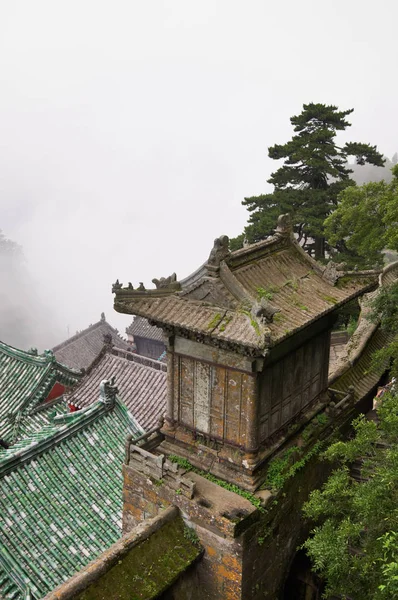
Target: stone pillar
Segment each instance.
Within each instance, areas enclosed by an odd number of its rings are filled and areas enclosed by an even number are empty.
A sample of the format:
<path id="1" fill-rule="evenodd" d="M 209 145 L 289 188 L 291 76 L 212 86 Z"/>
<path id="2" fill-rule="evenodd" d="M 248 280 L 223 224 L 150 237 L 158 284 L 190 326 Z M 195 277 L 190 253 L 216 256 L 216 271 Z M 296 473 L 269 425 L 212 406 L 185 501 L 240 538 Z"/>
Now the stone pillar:
<path id="1" fill-rule="evenodd" d="M 174 431 L 174 364 L 175 360 L 174 347 L 174 336 L 169 336 L 167 340 L 167 411 L 166 416 L 165 423 L 164 427 L 169 431 Z"/>
<path id="2" fill-rule="evenodd" d="M 256 453 L 259 445 L 258 424 L 258 380 L 257 376 L 248 378 L 246 391 L 247 397 L 247 409 L 246 407 L 247 415 L 246 440 L 245 448 L 248 453 Z"/>

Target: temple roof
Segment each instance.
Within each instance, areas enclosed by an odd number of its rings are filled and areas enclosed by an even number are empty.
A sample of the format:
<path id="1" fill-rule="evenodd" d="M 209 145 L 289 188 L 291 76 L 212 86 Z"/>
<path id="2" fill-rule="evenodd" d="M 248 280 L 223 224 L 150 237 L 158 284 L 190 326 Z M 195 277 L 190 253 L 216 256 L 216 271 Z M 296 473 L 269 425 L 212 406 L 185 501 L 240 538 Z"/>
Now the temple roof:
<path id="1" fill-rule="evenodd" d="M 135 337 L 140 337 L 148 339 L 155 341 L 163 342 L 163 334 L 162 329 L 155 326 L 150 325 L 148 321 L 144 318 L 136 316 L 131 324 L 126 329 L 126 333 Z"/>
<path id="2" fill-rule="evenodd" d="M 352 299 L 373 288 L 377 282 L 377 272 L 347 273 L 338 270 L 332 262 L 326 266 L 319 264 L 306 254 L 293 237 L 288 219 L 284 214 L 279 219 L 276 234 L 265 240 L 229 253 L 227 235 L 216 239 L 208 261 L 194 273 L 181 282 L 177 281 L 175 274 L 165 279 L 153 279 L 157 289 L 145 290 L 143 284 L 136 290 L 130 285 L 125 289 L 117 280 L 112 289 L 115 294 L 114 308 L 119 312 L 138 315 L 149 319 L 151 323 L 168 330 L 178 329 L 187 332 L 197 339 L 208 340 L 221 346 L 244 349 L 254 355 L 262 355 L 269 348 Z"/>
<path id="3" fill-rule="evenodd" d="M 0 598 L 23 599 L 30 590 L 33 600 L 38 600 L 79 570 L 120 538 L 122 510 L 122 467 L 126 434 L 131 433 L 135 438 L 143 432 L 117 398 L 111 406 L 100 400 L 84 410 L 53 417 L 52 421 L 8 450 L 0 449 Z"/>
<path id="4" fill-rule="evenodd" d="M 21 428 L 23 429 L 23 422 L 30 412 L 46 399 L 56 382 L 68 387 L 77 383 L 83 375 L 59 363 L 51 351 L 46 351 L 41 355 L 32 352 L 26 352 L 12 347 L 0 341 L 0 438 L 10 442 L 18 438 Z"/>
<path id="5" fill-rule="evenodd" d="M 120 348 L 127 348 L 127 343 L 111 325 L 106 320 L 103 312 L 99 321 L 53 348 L 57 360 L 75 369 L 88 368 L 92 362 L 98 355 L 104 344 L 104 338 L 108 337 L 109 341 L 114 345 Z"/>
<path id="6" fill-rule="evenodd" d="M 361 398 L 370 392 L 378 383 L 382 374 L 389 366 L 388 360 L 374 368 L 372 358 L 375 352 L 397 339 L 397 334 L 380 327 L 380 323 L 372 321 L 368 318 L 372 310 L 372 303 L 383 287 L 389 286 L 398 280 L 398 261 L 385 267 L 379 276 L 379 285 L 377 289 L 366 295 L 361 299 L 361 311 L 357 327 L 346 347 L 346 353 L 329 377 L 329 385 L 342 392 L 346 392 L 350 385 L 354 387 L 356 397 Z"/>
<path id="7" fill-rule="evenodd" d="M 124 355 L 123 357 L 108 353 L 103 355 L 100 360 L 83 379 L 81 383 L 66 400 L 78 407 L 86 407 L 93 403 L 97 397 L 98 386 L 104 377 L 115 376 L 120 396 L 130 412 L 142 427 L 146 430 L 153 428 L 166 411 L 166 364 L 157 361 L 115 349 L 111 352 L 119 352 Z"/>

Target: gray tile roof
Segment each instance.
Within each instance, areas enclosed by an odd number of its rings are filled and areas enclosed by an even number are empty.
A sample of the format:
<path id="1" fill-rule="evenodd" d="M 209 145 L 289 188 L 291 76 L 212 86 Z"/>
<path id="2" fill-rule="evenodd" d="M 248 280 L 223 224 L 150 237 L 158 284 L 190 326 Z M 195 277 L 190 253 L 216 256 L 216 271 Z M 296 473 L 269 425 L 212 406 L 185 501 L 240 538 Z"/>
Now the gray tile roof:
<path id="1" fill-rule="evenodd" d="M 117 330 L 107 323 L 103 314 L 101 320 L 93 325 L 91 325 L 86 329 L 53 348 L 53 351 L 58 361 L 73 368 L 79 369 L 83 368 L 87 369 L 100 352 L 104 344 L 104 335 L 111 335 L 112 344 L 121 348 L 127 348 L 127 342 L 118 334 Z"/>
<path id="2" fill-rule="evenodd" d="M 304 252 L 287 229 L 265 240 L 231 253 L 227 251 L 215 261 L 211 255 L 206 266 L 199 269 L 194 276 L 179 283 L 174 281 L 151 290 L 124 288 L 117 280 L 112 289 L 116 295 L 114 306 L 118 312 L 139 315 L 166 329 L 177 328 L 185 331 L 199 339 L 210 339 L 218 345 L 242 350 L 253 355 L 262 355 L 267 348 L 275 345 L 325 315 L 334 311 L 348 301 L 375 287 L 377 283 L 377 272 L 334 273 L 332 263 L 326 267 L 316 262 Z M 267 309 L 277 314 L 268 319 Z M 214 252 L 217 253 L 216 239 Z"/>
<path id="3" fill-rule="evenodd" d="M 130 326 L 126 327 L 126 333 L 133 336 L 141 337 L 157 341 L 163 342 L 163 334 L 161 329 L 155 326 L 150 325 L 147 319 L 139 316 L 136 316 Z"/>
<path id="4" fill-rule="evenodd" d="M 67 401 L 79 407 L 86 407 L 97 399 L 99 383 L 104 379 L 108 379 L 114 376 L 119 390 L 119 396 L 132 415 L 145 430 L 155 427 L 159 418 L 165 414 L 166 408 L 166 366 L 161 362 L 134 354 L 126 354 L 130 358 L 124 358 L 107 352 L 101 359 L 83 379 L 81 383 L 67 399 Z"/>

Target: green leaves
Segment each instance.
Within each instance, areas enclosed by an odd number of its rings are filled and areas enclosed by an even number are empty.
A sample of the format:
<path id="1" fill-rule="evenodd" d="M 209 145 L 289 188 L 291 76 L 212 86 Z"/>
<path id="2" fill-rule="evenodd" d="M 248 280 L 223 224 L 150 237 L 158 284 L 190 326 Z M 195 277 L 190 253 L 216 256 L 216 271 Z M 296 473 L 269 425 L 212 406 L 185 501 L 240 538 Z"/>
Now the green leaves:
<path id="1" fill-rule="evenodd" d="M 330 244 L 340 250 L 339 260 L 346 262 L 348 266 L 356 265 L 362 268 L 374 267 L 383 263 L 382 250 L 388 248 L 392 250 L 398 250 L 398 167 L 393 167 L 394 179 L 390 184 L 386 184 L 384 181 L 366 184 L 360 187 L 348 187 L 342 191 L 338 197 L 339 207 L 325 220 L 325 234 Z"/>
<path id="2" fill-rule="evenodd" d="M 275 160 L 284 159 L 284 164 L 271 175 L 268 182 L 274 186 L 274 193 L 245 199 L 243 203 L 250 212 L 249 222 L 243 233 L 250 243 L 258 241 L 273 233 L 279 214 L 290 213 L 299 242 L 310 252 L 314 249 L 316 258 L 321 259 L 325 256 L 324 231 L 324 221 L 337 205 L 338 194 L 346 187 L 355 183 L 350 179 L 351 170 L 347 166 L 347 157 L 350 153 L 356 156 L 358 164 L 371 163 L 380 166 L 385 162 L 374 146 L 357 143 L 348 143 L 343 149 L 337 146 L 335 140 L 336 132 L 344 130 L 351 125 L 345 118 L 354 110 L 340 111 L 336 106 L 311 103 L 303 106 L 303 111 L 298 115 L 290 118 L 295 134 L 286 144 L 276 144 L 268 148 L 268 156 Z M 237 239 L 234 248 L 238 247 L 244 241 Z"/>
<path id="3" fill-rule="evenodd" d="M 393 333 L 398 333 L 398 282 L 395 282 L 389 286 L 382 288 L 372 303 L 372 312 L 369 317 L 373 322 L 380 322 L 381 329 Z M 373 354 L 372 359 L 372 369 L 379 370 L 385 369 L 387 365 L 391 364 L 390 371 L 392 376 L 398 377 L 398 335 L 389 344 Z"/>
<path id="4" fill-rule="evenodd" d="M 398 396 L 386 394 L 378 411 L 379 425 L 362 416 L 354 421 L 354 436 L 351 441 L 337 443 L 329 447 L 322 457 L 335 464 L 336 468 L 321 490 L 313 491 L 303 509 L 306 517 L 319 523 L 311 532 L 311 536 L 303 545 L 313 563 L 314 567 L 327 581 L 325 596 L 339 595 L 343 598 L 349 597 L 358 600 L 382 600 L 396 597 L 398 590 L 398 425 Z M 352 464 L 360 474 L 360 480 L 353 479 Z"/>

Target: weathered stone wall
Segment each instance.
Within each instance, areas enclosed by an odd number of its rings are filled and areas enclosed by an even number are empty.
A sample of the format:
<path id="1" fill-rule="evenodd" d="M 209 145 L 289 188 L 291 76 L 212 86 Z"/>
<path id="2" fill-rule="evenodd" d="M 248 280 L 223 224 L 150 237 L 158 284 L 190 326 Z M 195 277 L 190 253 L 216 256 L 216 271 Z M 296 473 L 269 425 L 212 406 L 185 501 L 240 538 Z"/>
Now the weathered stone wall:
<path id="1" fill-rule="evenodd" d="M 125 487 L 124 506 L 124 525 L 127 529 L 146 515 L 154 515 L 164 506 L 174 505 L 178 506 L 185 521 L 194 527 L 204 550 L 204 555 L 193 571 L 185 575 L 170 591 L 167 600 L 186 600 L 213 599 L 240 600 L 281 599 L 284 582 L 299 545 L 305 541 L 310 526 L 302 517 L 302 506 L 312 490 L 321 486 L 329 474 L 329 464 L 318 460 L 316 456 L 305 461 L 305 453 L 303 463 L 294 476 L 287 480 L 283 489 L 273 495 L 265 491 L 259 493 L 264 505 L 263 509 L 257 509 L 242 496 L 232 493 L 192 472 L 177 472 L 174 477 L 190 479 L 195 485 L 190 494 L 167 483 L 167 476 L 162 482 L 153 480 L 149 473 L 140 473 L 126 464 L 124 468 Z M 348 412 L 337 417 L 335 425 L 343 431 L 358 411 L 353 407 L 348 407 Z M 330 425 L 323 430 L 322 437 L 326 443 L 334 433 L 334 428 Z M 315 432 L 307 452 L 319 436 Z"/>
<path id="2" fill-rule="evenodd" d="M 173 488 L 166 477 L 161 481 L 157 481 L 125 464 L 124 469 L 124 502 L 123 525 L 125 531 L 134 526 L 138 521 L 146 516 L 156 515 L 162 507 L 173 504 L 178 506 L 186 523 L 195 529 L 201 545 L 205 550 L 203 557 L 189 577 L 193 578 L 196 583 L 189 586 L 187 580 L 188 575 L 177 585 L 171 597 L 180 600 L 194 599 L 209 600 L 215 598 L 234 600 L 242 599 L 242 566 L 243 556 L 242 533 L 245 528 L 249 527 L 256 516 L 256 509 L 249 501 L 193 473 L 184 474 L 178 473 L 175 477 L 190 478 L 195 487 L 193 496 L 179 488 Z"/>
<path id="3" fill-rule="evenodd" d="M 193 358 L 175 354 L 174 374 L 177 382 L 173 416 L 174 420 L 212 439 L 222 440 L 240 446 L 247 447 L 248 431 L 248 422 L 247 415 L 249 402 L 253 400 L 256 390 L 256 374 L 244 372 L 221 365 L 211 365 Z"/>
<path id="4" fill-rule="evenodd" d="M 124 527 L 133 526 L 137 519 L 157 513 L 161 507 L 173 503 L 179 506 L 185 521 L 194 528 L 204 549 L 204 557 L 168 593 L 167 600 L 257 600 L 264 599 L 275 600 L 280 597 L 284 581 L 299 544 L 303 542 L 308 532 L 308 525 L 301 517 L 301 507 L 312 489 L 318 487 L 326 478 L 328 473 L 325 464 L 312 460 L 291 480 L 278 498 L 270 501 L 265 512 L 260 512 L 246 505 L 247 501 L 234 494 L 238 503 L 242 503 L 241 511 L 228 509 L 225 497 L 231 493 L 205 480 L 201 482 L 194 498 L 190 499 L 165 485 L 157 485 L 148 478 L 124 466 L 125 486 Z M 199 483 L 199 476 L 190 475 Z M 214 502 L 214 493 L 218 499 Z"/>
<path id="5" fill-rule="evenodd" d="M 312 490 L 321 486 L 329 474 L 329 467 L 324 463 L 314 458 L 287 483 L 284 490 L 271 502 L 268 512 L 244 534 L 243 545 L 243 574 L 242 599 L 253 600 L 271 600 L 282 599 L 283 586 L 298 547 L 307 538 L 309 531 L 309 523 L 304 520 L 301 511 L 303 503 L 308 499 L 309 494 Z"/>

